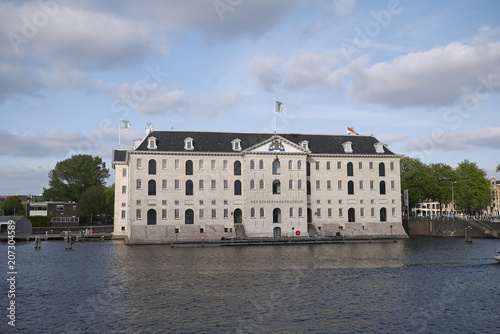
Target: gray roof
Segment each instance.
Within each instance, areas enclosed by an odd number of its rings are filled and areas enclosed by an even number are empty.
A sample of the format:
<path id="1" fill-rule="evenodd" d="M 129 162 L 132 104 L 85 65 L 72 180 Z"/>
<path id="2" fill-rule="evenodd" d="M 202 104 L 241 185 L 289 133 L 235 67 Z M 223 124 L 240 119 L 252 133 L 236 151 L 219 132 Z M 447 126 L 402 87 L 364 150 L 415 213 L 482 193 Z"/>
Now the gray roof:
<path id="1" fill-rule="evenodd" d="M 233 153 L 231 142 L 235 139 L 240 139 L 242 149 L 244 150 L 269 139 L 273 137 L 274 133 L 218 132 L 189 131 L 167 131 L 152 131 L 134 151 L 152 151 L 147 148 L 148 137 L 156 137 L 157 151 L 180 152 L 184 152 L 184 140 L 189 137 L 193 139 L 194 150 L 190 152 L 208 152 Z M 298 145 L 305 140 L 309 142 L 309 149 L 312 154 L 345 154 L 342 144 L 348 141 L 352 142 L 353 154 L 361 154 L 394 155 L 394 153 L 386 147 L 384 147 L 384 153 L 376 153 L 374 144 L 379 142 L 374 136 L 348 135 L 330 135 L 308 134 L 278 133 L 278 135 Z M 126 150 L 115 150 L 114 153 L 113 161 L 125 161 Z"/>

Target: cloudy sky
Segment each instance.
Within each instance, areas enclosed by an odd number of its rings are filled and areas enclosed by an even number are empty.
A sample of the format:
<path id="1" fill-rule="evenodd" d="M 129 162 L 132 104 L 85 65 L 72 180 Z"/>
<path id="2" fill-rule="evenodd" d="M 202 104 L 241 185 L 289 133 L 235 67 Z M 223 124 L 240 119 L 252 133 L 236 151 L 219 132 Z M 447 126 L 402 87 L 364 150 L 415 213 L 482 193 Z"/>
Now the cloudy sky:
<path id="1" fill-rule="evenodd" d="M 130 148 L 134 138 L 143 138 L 148 121 L 156 129 L 261 132 L 273 132 L 273 98 L 285 103 L 285 108 L 278 120 L 278 131 L 323 134 L 346 134 L 346 126 L 352 126 L 362 135 L 374 135 L 396 153 L 419 158 L 425 163 L 442 162 L 454 167 L 465 159 L 475 162 L 491 176 L 500 177 L 494 168 L 500 161 L 500 2 L 493 0 L 414 1 L 296 0 L 86 0 L 48 0 L 44 1 L 0 1 L 0 194 L 40 194 L 48 184 L 48 174 L 57 162 L 79 153 L 98 155 L 111 167 L 111 150 L 118 147 L 118 119 L 131 120 L 131 131 L 121 131 L 121 148 Z"/>

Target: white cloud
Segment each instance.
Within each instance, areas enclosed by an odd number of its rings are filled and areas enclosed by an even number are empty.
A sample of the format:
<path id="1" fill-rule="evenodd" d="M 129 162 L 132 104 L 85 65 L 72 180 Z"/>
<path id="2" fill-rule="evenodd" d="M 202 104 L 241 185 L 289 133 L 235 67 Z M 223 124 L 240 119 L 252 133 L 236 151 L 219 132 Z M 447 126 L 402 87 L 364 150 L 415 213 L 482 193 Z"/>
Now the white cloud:
<path id="1" fill-rule="evenodd" d="M 282 62 L 278 57 L 263 57 L 259 56 L 252 59 L 249 66 L 250 71 L 255 77 L 256 82 L 258 86 L 266 90 L 272 90 L 281 83 L 281 76 L 279 72 L 279 67 Z"/>
<path id="2" fill-rule="evenodd" d="M 432 150 L 445 151 L 465 151 L 489 149 L 496 150 L 500 150 L 499 142 L 500 144 L 500 127 L 486 127 L 479 129 L 470 131 L 458 132 L 452 132 L 445 130 L 437 132 L 430 136 L 426 136 L 413 141 L 403 146 L 403 149 L 410 151 L 428 151 Z"/>
<path id="3" fill-rule="evenodd" d="M 345 17 L 351 14 L 354 8 L 355 4 L 355 0 L 334 0 L 330 6 L 330 10 L 334 17 Z"/>
<path id="4" fill-rule="evenodd" d="M 368 66 L 368 57 L 360 57 L 349 64 L 348 69 L 351 76 L 350 92 L 363 101 L 382 103 L 392 107 L 421 106 L 439 106 L 452 104 L 458 100 L 465 94 L 473 92 L 482 86 L 481 80 L 491 75 L 496 76 L 500 75 L 500 42 L 483 37 L 468 44 L 455 42 L 423 52 L 414 52 L 396 58 L 389 62 L 381 62 Z"/>

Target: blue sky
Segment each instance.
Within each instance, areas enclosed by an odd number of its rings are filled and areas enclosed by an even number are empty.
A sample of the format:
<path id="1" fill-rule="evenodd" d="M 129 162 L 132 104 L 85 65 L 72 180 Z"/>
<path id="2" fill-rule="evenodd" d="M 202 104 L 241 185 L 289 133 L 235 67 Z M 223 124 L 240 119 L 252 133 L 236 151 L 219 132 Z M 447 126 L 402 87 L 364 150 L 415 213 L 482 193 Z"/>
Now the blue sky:
<path id="1" fill-rule="evenodd" d="M 416 1 L 292 0 L 142 0 L 77 1 L 51 0 L 47 1 L 0 1 L 0 183 L 0 194 L 39 194 L 48 186 L 48 174 L 57 162 L 79 153 L 99 155 L 111 169 L 111 151 L 118 147 L 118 119 L 131 120 L 131 131 L 121 131 L 121 148 L 131 148 L 133 138 L 143 138 L 148 121 L 156 130 L 185 130 L 263 132 L 273 132 L 273 97 L 286 104 L 278 119 L 278 131 L 320 134 L 345 134 L 347 125 L 364 135 L 374 134 L 394 152 L 419 159 L 426 163 L 441 162 L 454 166 L 466 159 L 475 162 L 491 176 L 500 177 L 494 168 L 500 161 L 500 2 L 493 0 Z"/>

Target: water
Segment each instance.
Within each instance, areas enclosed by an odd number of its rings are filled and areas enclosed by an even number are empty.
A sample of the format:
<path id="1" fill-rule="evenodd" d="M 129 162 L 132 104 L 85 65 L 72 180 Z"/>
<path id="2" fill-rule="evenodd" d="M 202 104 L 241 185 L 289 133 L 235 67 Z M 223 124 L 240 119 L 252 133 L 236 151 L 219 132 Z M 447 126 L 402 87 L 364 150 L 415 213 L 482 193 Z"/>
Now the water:
<path id="1" fill-rule="evenodd" d="M 168 246 L 126 246 L 119 242 L 87 242 L 74 244 L 72 251 L 66 251 L 62 241 L 42 242 L 42 249 L 34 250 L 34 243 L 16 242 L 16 328 L 9 326 L 7 293 L 3 291 L 0 300 L 0 333 L 318 333 L 500 333 L 500 266 L 492 258 L 494 248 L 500 248 L 498 240 L 477 239 L 471 244 L 466 244 L 463 239 L 441 238 L 420 238 L 388 243 L 374 243 L 239 247 L 172 248 Z M 1 243 L 0 248 L 1 269 L 7 278 L 7 243 Z M 9 284 L 3 280 L 1 291 L 8 290 Z"/>

